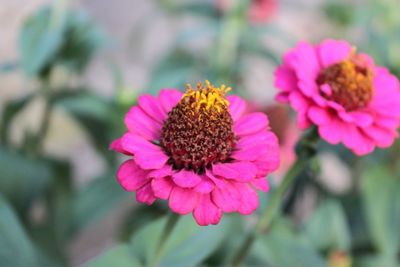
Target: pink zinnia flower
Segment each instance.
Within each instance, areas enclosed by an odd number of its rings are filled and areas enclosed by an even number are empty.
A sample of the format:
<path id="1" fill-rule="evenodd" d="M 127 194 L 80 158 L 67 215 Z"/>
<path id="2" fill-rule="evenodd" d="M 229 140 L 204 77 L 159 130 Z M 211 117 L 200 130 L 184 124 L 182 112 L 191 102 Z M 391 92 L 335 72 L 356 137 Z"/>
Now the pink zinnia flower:
<path id="1" fill-rule="evenodd" d="M 367 55 L 358 53 L 345 41 L 327 40 L 316 46 L 313 46 L 305 42 L 301 42 L 284 56 L 283 64 L 277 68 L 275 85 L 281 89 L 276 99 L 281 102 L 288 103 L 298 112 L 297 120 L 299 128 L 304 129 L 314 125 L 318 128 L 319 135 L 328 142 L 332 144 L 342 143 L 358 155 L 364 155 L 373 151 L 375 147 L 384 148 L 389 147 L 398 135 L 397 131 L 400 121 L 400 88 L 398 79 L 390 73 L 386 68 L 375 65 L 374 61 Z"/>
<path id="2" fill-rule="evenodd" d="M 248 16 L 250 21 L 254 23 L 263 23 L 267 22 L 274 16 L 277 11 L 278 7 L 278 0 L 251 0 L 249 5 Z M 234 1 L 230 0 L 217 0 L 217 6 L 220 10 L 224 11 L 230 8 Z"/>
<path id="3" fill-rule="evenodd" d="M 278 168 L 279 162 L 278 141 L 276 136 L 270 131 L 267 117 L 261 113 L 243 114 L 247 106 L 242 99 L 234 95 L 225 97 L 225 93 L 231 88 L 216 88 L 207 81 L 205 88 L 200 82 L 195 90 L 189 86 L 185 95 L 176 90 L 162 90 L 157 97 L 146 95 L 139 97 L 137 106 L 132 107 L 125 117 L 125 123 L 129 131 L 111 144 L 110 148 L 133 157 L 122 164 L 117 174 L 117 179 L 126 191 L 135 191 L 137 202 L 151 204 L 157 199 L 168 200 L 171 211 L 184 215 L 192 212 L 195 219 L 199 225 L 217 224 L 220 220 L 223 212 L 238 212 L 242 214 L 251 214 L 258 206 L 257 189 L 267 192 L 270 188 L 265 175 Z"/>

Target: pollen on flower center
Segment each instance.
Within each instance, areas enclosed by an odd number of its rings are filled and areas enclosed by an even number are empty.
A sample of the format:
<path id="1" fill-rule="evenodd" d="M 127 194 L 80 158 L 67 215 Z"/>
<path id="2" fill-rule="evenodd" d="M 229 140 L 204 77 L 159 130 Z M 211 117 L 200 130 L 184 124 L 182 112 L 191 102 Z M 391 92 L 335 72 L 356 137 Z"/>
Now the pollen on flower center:
<path id="1" fill-rule="evenodd" d="M 373 74 L 371 69 L 367 65 L 363 59 L 353 55 L 347 60 L 330 66 L 322 70 L 317 77 L 317 83 L 320 87 L 321 93 L 326 99 L 332 100 L 340 104 L 348 111 L 359 109 L 367 106 L 373 96 Z M 329 91 L 322 89 L 321 85 L 328 84 L 331 89 Z"/>
<path id="2" fill-rule="evenodd" d="M 228 160 L 231 152 L 235 145 L 235 138 L 232 127 L 233 121 L 229 112 L 229 103 L 224 96 L 230 89 L 223 85 L 219 88 L 214 87 L 207 80 L 205 86 L 201 83 L 197 83 L 197 89 L 193 89 L 190 85 L 187 85 L 187 91 L 183 96 L 179 103 L 169 112 L 168 117 L 164 123 L 161 133 L 160 143 L 163 148 L 170 158 L 170 163 L 176 169 L 190 169 L 201 173 L 213 163 L 220 162 L 224 162 Z"/>

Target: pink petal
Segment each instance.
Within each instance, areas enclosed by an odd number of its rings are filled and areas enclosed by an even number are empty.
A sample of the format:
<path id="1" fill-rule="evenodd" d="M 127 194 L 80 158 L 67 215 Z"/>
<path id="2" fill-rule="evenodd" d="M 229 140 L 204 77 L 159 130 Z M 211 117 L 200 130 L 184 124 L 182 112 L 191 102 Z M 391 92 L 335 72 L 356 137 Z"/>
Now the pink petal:
<path id="1" fill-rule="evenodd" d="M 159 139 L 160 135 L 161 128 L 161 124 L 156 121 L 148 116 L 140 107 L 135 106 L 129 110 L 125 117 L 125 124 L 128 129 L 131 133 L 139 135 L 143 137 L 148 140 L 155 140 Z"/>
<path id="2" fill-rule="evenodd" d="M 122 138 L 119 138 L 115 140 L 110 144 L 110 149 L 120 153 L 122 153 L 126 155 L 132 155 L 132 154 L 123 149 L 121 141 Z"/>
<path id="3" fill-rule="evenodd" d="M 140 168 L 134 161 L 135 160 L 126 160 L 119 168 L 116 176 L 118 181 L 125 190 L 130 192 L 135 191 L 147 183 L 148 183 L 149 180 L 147 176 L 148 172 Z"/>
<path id="4" fill-rule="evenodd" d="M 181 187 L 186 188 L 191 188 L 197 185 L 202 181 L 201 177 L 192 171 L 188 171 L 184 169 L 181 170 L 177 172 L 172 175 L 172 178 L 175 184 Z"/>
<path id="5" fill-rule="evenodd" d="M 203 194 L 212 192 L 214 190 L 215 186 L 215 184 L 207 177 L 203 175 L 202 180 L 199 184 L 194 187 L 194 190 L 199 193 L 203 193 Z"/>
<path id="6" fill-rule="evenodd" d="M 373 116 L 367 112 L 365 111 L 353 111 L 347 113 L 350 118 L 349 122 L 353 122 L 356 125 L 362 127 L 367 127 L 373 124 L 374 120 Z M 344 113 L 340 112 L 339 115 L 343 114 Z"/>
<path id="7" fill-rule="evenodd" d="M 138 100 L 139 106 L 145 111 L 147 115 L 148 115 L 153 119 L 162 124 L 163 122 L 167 117 L 167 113 L 162 107 L 160 102 L 156 97 L 149 95 L 143 95 L 138 98 Z"/>
<path id="8" fill-rule="evenodd" d="M 154 195 L 158 198 L 166 200 L 169 198 L 171 191 L 174 185 L 170 177 L 166 177 L 162 178 L 152 179 L 151 184 Z"/>
<path id="9" fill-rule="evenodd" d="M 346 134 L 344 135 L 343 136 L 343 141 L 344 145 L 352 150 L 355 154 L 360 156 L 365 155 L 371 153 L 374 149 L 375 145 L 372 140 L 363 134 L 362 134 L 358 128 L 354 126 L 348 125 L 346 130 Z"/>
<path id="10" fill-rule="evenodd" d="M 225 183 L 222 189 L 218 187 L 213 191 L 211 195 L 212 197 L 212 201 L 224 212 L 233 212 L 238 210 L 240 204 L 241 198 L 241 197 L 238 190 L 237 189 L 233 184 L 229 182 L 225 182 Z"/>
<path id="11" fill-rule="evenodd" d="M 224 179 L 221 179 L 213 175 L 212 171 L 211 171 L 207 169 L 206 172 L 206 177 L 210 179 L 217 187 L 224 187 L 225 183 Z"/>
<path id="12" fill-rule="evenodd" d="M 303 95 L 297 91 L 295 91 L 289 95 L 289 100 L 294 110 L 298 111 L 299 112 L 303 112 L 309 109 L 310 103 L 308 99 Z"/>
<path id="13" fill-rule="evenodd" d="M 392 131 L 373 126 L 370 127 L 362 129 L 363 133 L 375 142 L 376 145 L 381 148 L 386 148 L 391 146 L 394 142 L 394 140 L 396 136 L 396 131 L 395 133 Z"/>
<path id="14" fill-rule="evenodd" d="M 136 200 L 141 203 L 145 203 L 149 205 L 151 205 L 156 199 L 152 190 L 151 183 L 148 183 L 142 187 L 138 190 L 136 192 Z"/>
<path id="15" fill-rule="evenodd" d="M 278 139 L 275 134 L 266 131 L 255 135 L 250 135 L 240 138 L 236 145 L 237 150 L 233 152 L 231 157 L 238 160 L 248 161 L 263 160 L 266 155 L 269 159 L 273 159 L 271 156 L 279 157 L 279 148 Z"/>
<path id="16" fill-rule="evenodd" d="M 350 56 L 352 49 L 351 45 L 349 45 L 346 41 L 340 40 L 333 40 L 329 39 L 322 42 L 319 46 L 318 44 L 317 50 L 320 61 L 323 67 L 329 67 L 329 66 L 340 62 L 346 59 Z"/>
<path id="17" fill-rule="evenodd" d="M 279 93 L 275 96 L 275 100 L 278 102 L 283 103 L 289 103 L 289 93 L 287 92 L 282 92 L 284 93 Z"/>
<path id="18" fill-rule="evenodd" d="M 162 168 L 155 170 L 149 172 L 148 177 L 153 178 L 163 178 L 168 176 L 172 176 L 173 172 L 172 167 L 171 165 L 164 165 Z"/>
<path id="19" fill-rule="evenodd" d="M 164 89 L 160 91 L 159 96 L 159 101 L 160 101 L 163 108 L 166 113 L 170 112 L 172 109 L 172 108 L 176 106 L 182 97 L 183 93 L 179 91 L 174 89 Z"/>
<path id="20" fill-rule="evenodd" d="M 308 110 L 308 116 L 313 123 L 319 125 L 325 125 L 331 123 L 332 117 L 330 113 L 325 109 L 323 109 L 319 107 L 313 106 L 315 107 L 310 107 Z"/>
<path id="21" fill-rule="evenodd" d="M 244 100 L 237 96 L 233 95 L 229 96 L 227 98 L 230 104 L 229 106 L 230 114 L 231 115 L 234 122 L 238 120 L 244 113 L 246 109 L 246 103 Z"/>
<path id="22" fill-rule="evenodd" d="M 343 122 L 342 122 L 337 119 L 332 119 L 331 123 L 329 124 L 323 125 L 318 128 L 319 134 L 324 140 L 331 144 L 339 144 L 346 132 L 346 127 L 345 127 Z"/>
<path id="23" fill-rule="evenodd" d="M 231 163 L 222 163 L 214 164 L 212 168 L 212 170 L 213 174 L 227 179 L 231 179 L 242 182 L 246 182 L 251 180 L 255 178 L 257 171 L 257 169 L 255 165 L 249 162 L 235 162 Z"/>
<path id="24" fill-rule="evenodd" d="M 252 181 L 251 182 L 251 186 L 252 184 L 255 188 L 260 190 L 264 192 L 269 192 L 270 188 L 270 186 L 268 182 L 268 179 L 264 177 L 264 178 L 255 179 Z"/>
<path id="25" fill-rule="evenodd" d="M 297 79 L 296 75 L 292 69 L 291 69 L 286 65 L 281 65 L 276 69 L 275 74 L 275 87 L 279 88 L 280 90 L 284 92 L 297 90 L 298 89 L 297 84 Z"/>
<path id="26" fill-rule="evenodd" d="M 302 93 L 307 96 L 311 96 L 319 91 L 315 81 L 320 71 L 320 67 L 315 48 L 311 45 L 305 42 L 299 42 L 295 48 L 287 53 L 284 57 L 284 62 L 296 73 L 298 82 L 298 86 Z"/>
<path id="27" fill-rule="evenodd" d="M 199 200 L 199 194 L 190 189 L 186 189 L 175 186 L 172 190 L 170 194 L 169 201 L 169 206 L 171 210 L 182 215 L 188 214 L 188 213 L 192 212 L 194 208 L 195 208 Z"/>
<path id="28" fill-rule="evenodd" d="M 137 164 L 144 169 L 160 169 L 165 165 L 169 158 L 165 154 L 160 147 L 155 145 L 151 143 L 147 140 L 142 137 L 130 133 L 126 133 L 122 138 L 122 145 L 125 150 L 134 154 L 134 159 Z"/>
<path id="29" fill-rule="evenodd" d="M 270 173 L 277 170 L 280 165 L 279 149 L 275 151 L 277 152 L 270 152 L 262 157 L 262 160 L 256 161 L 252 163 L 257 167 L 256 179 L 257 178 L 259 178 L 267 176 Z"/>
<path id="30" fill-rule="evenodd" d="M 205 226 L 211 224 L 218 224 L 222 216 L 222 211 L 211 201 L 210 196 L 209 194 L 202 194 L 200 198 L 199 202 L 195 209 L 193 213 L 193 215 L 197 223 L 201 226 Z"/>
<path id="31" fill-rule="evenodd" d="M 235 185 L 241 197 L 241 200 L 238 212 L 245 215 L 248 215 L 252 213 L 257 209 L 258 205 L 258 196 L 256 192 L 249 186 L 247 184 L 239 183 L 235 183 Z"/>
<path id="32" fill-rule="evenodd" d="M 244 116 L 239 119 L 235 124 L 234 122 L 234 130 L 235 134 L 239 136 L 252 134 L 262 130 L 268 129 L 269 123 L 268 119 L 266 115 L 260 112 L 255 112 L 257 113 L 252 113 Z"/>

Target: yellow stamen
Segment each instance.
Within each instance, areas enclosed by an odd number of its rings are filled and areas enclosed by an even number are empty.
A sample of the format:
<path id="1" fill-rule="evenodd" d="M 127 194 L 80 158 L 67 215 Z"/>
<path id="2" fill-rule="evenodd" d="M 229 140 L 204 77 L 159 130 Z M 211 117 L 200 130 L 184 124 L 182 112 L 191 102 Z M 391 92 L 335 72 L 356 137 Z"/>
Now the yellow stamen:
<path id="1" fill-rule="evenodd" d="M 187 99 L 192 102 L 191 106 L 197 110 L 204 106 L 206 110 L 210 110 L 211 108 L 215 108 L 220 113 L 223 109 L 228 107 L 230 103 L 225 97 L 227 93 L 232 89 L 223 85 L 217 87 L 213 86 L 207 79 L 204 87 L 202 83 L 198 83 L 196 89 L 193 89 L 190 84 L 187 84 L 187 92 L 182 96 L 182 100 Z"/>

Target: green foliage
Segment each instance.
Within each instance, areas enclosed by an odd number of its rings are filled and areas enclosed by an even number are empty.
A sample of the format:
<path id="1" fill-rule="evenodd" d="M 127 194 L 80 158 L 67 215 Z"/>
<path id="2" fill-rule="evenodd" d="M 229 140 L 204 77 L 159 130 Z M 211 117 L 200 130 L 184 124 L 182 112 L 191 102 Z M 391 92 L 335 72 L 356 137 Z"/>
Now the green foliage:
<path id="1" fill-rule="evenodd" d="M 99 257 L 89 262 L 85 267 L 107 267 L 111 266 L 126 267 L 142 267 L 142 266 L 132 253 L 129 245 L 126 244 L 122 245 L 118 245 L 112 248 L 103 254 Z"/>
<path id="2" fill-rule="evenodd" d="M 37 159 L 33 159 L 16 152 L 10 151 L 0 147 L 0 171 L 1 175 L 0 184 L 0 192 L 11 201 L 14 205 L 20 209 L 26 210 L 34 199 L 45 193 L 49 185 L 54 174 L 49 164 L 45 161 Z"/>
<path id="3" fill-rule="evenodd" d="M 365 173 L 363 179 L 362 190 L 364 209 L 367 219 L 367 223 L 369 227 L 369 231 L 374 244 L 381 254 L 391 256 L 395 258 L 400 249 L 400 239 L 398 234 L 400 222 L 400 180 L 398 175 L 394 175 L 384 168 L 378 167 Z"/>
<path id="4" fill-rule="evenodd" d="M 72 224 L 73 232 L 83 229 L 92 223 L 98 220 L 105 215 L 111 210 L 127 196 L 127 193 L 120 188 L 115 179 L 113 174 L 109 174 L 94 179 L 81 190 L 75 194 L 72 200 L 72 217 L 73 219 Z"/>
<path id="5" fill-rule="evenodd" d="M 78 12 L 63 9 L 61 5 L 63 1 L 55 1 L 53 7 L 44 7 L 26 21 L 22 29 L 19 42 L 20 48 L 22 55 L 21 59 L 23 68 L 28 75 L 33 76 L 47 77 L 51 68 L 58 64 L 64 65 L 72 71 L 78 73 L 83 70 L 91 58 L 95 51 L 103 45 L 105 40 L 104 36 L 97 27 L 93 24 L 88 16 L 82 12 Z"/>
<path id="6" fill-rule="evenodd" d="M 0 194 L 0 262 L 2 266 L 23 267 L 29 266 L 32 267 L 36 267 L 57 266 L 55 265 L 49 265 L 50 261 L 47 260 L 39 253 L 23 228 L 11 207 Z"/>
<path id="7" fill-rule="evenodd" d="M 13 119 L 34 97 L 34 95 L 30 94 L 28 95 L 23 97 L 12 101 L 9 101 L 5 106 L 2 113 L 2 118 L 0 132 L 0 139 L 2 143 L 7 144 L 8 144 L 9 140 L 8 141 L 9 135 L 9 130 L 11 127 L 11 123 Z"/>
<path id="8" fill-rule="evenodd" d="M 327 200 L 320 204 L 320 205 L 309 220 L 305 225 L 305 234 L 306 236 L 314 246 L 320 250 L 327 251 L 333 250 L 348 251 L 350 248 L 350 233 L 347 224 L 345 214 L 340 204 L 334 200 Z"/>
<path id="9" fill-rule="evenodd" d="M 327 267 L 327 266 L 324 260 L 318 253 L 316 249 L 305 239 L 299 235 L 292 229 L 291 225 L 283 220 L 277 222 L 267 235 L 260 237 L 256 247 L 255 248 L 255 254 L 262 262 L 268 266 L 291 267 Z"/>

